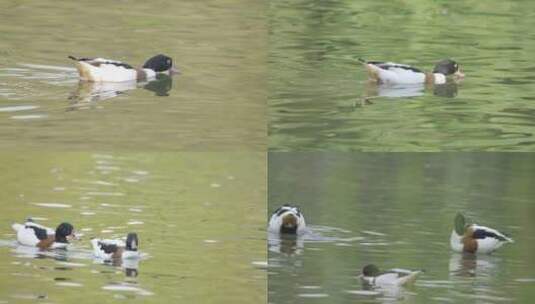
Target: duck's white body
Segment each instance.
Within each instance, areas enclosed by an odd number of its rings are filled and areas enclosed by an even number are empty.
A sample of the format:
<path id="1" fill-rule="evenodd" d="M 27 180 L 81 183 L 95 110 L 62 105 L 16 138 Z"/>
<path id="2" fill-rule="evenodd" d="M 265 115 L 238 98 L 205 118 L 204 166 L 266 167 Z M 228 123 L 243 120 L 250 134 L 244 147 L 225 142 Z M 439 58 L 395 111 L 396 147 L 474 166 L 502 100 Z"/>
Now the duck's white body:
<path id="1" fill-rule="evenodd" d="M 361 280 L 366 284 L 371 286 L 382 287 L 397 286 L 401 286 L 409 284 L 414 282 L 421 271 L 417 270 L 417 271 L 395 268 L 396 269 L 391 269 L 384 273 L 382 273 L 376 276 L 361 276 Z"/>
<path id="2" fill-rule="evenodd" d="M 84 60 L 77 60 L 76 66 L 79 72 L 81 80 L 95 82 L 114 82 L 137 81 L 144 81 L 154 79 L 156 75 L 156 72 L 150 69 L 136 69 L 129 65 L 122 62 L 103 58 L 94 58 L 96 59 Z"/>
<path id="3" fill-rule="evenodd" d="M 450 245 L 453 251 L 460 252 L 466 252 L 464 238 L 469 238 L 473 241 L 477 242 L 477 249 L 474 253 L 479 253 L 486 254 L 491 253 L 507 243 L 513 243 L 513 240 L 496 230 L 491 228 L 474 224 L 466 226 L 466 231 L 470 231 L 463 236 L 456 233 L 455 228 L 452 232 L 450 238 Z"/>
<path id="4" fill-rule="evenodd" d="M 380 287 L 401 286 L 409 284 L 415 282 L 416 278 L 422 271 L 416 271 L 401 269 L 396 268 L 380 274 L 376 276 L 366 276 L 362 275 L 361 279 L 365 284 L 376 287 Z"/>
<path id="5" fill-rule="evenodd" d="M 394 85 L 419 84 L 430 82 L 436 84 L 442 84 L 446 83 L 446 79 L 445 75 L 438 73 L 432 73 L 428 75 L 425 73 L 417 69 L 407 65 L 390 62 L 369 62 L 365 64 L 367 69 L 371 77 L 381 83 Z M 430 81 L 428 77 L 432 77 Z"/>
<path id="6" fill-rule="evenodd" d="M 53 229 L 40 225 L 30 221 L 29 221 L 24 224 L 13 223 L 12 228 L 17 232 L 17 241 L 21 244 L 27 246 L 35 247 L 42 240 L 38 238 L 37 233 L 35 228 L 45 230 L 47 236 L 54 236 L 55 232 Z M 68 243 L 62 243 L 54 242 L 50 248 L 66 248 L 68 245 Z"/>
<path id="7" fill-rule="evenodd" d="M 284 205 L 276 210 L 272 215 L 270 219 L 269 224 L 268 231 L 271 233 L 281 233 L 281 227 L 283 224 L 283 219 L 288 216 L 294 217 L 297 228 L 296 230 L 296 234 L 304 234 L 306 226 L 305 220 L 303 215 L 297 207 L 293 207 L 288 205 Z"/>
<path id="8" fill-rule="evenodd" d="M 91 242 L 93 250 L 93 255 L 97 258 L 105 260 L 109 260 L 113 259 L 113 251 L 107 251 L 104 249 L 108 246 L 115 246 L 123 249 L 121 257 L 123 259 L 136 259 L 140 257 L 139 251 L 134 251 L 126 250 L 125 247 L 126 245 L 124 241 L 120 239 L 92 239 Z"/>

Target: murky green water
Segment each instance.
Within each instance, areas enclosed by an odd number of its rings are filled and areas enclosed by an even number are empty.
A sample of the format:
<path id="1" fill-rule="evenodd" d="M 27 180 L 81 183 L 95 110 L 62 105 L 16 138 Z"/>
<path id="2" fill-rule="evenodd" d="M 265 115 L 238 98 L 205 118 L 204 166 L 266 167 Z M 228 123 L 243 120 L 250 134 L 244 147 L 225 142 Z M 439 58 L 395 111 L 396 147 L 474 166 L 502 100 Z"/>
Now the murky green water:
<path id="1" fill-rule="evenodd" d="M 535 25 L 535 3 L 531 1 L 467 1 L 459 2 L 437 1 L 270 1 L 269 22 L 269 50 L 269 146 L 271 150 L 413 151 L 481 151 L 485 150 L 514 151 L 535 151 L 535 101 L 533 53 L 535 49 L 534 36 L 531 30 Z M 358 57 L 374 60 L 392 61 L 410 64 L 429 71 L 438 59 L 450 57 L 459 61 L 467 75 L 464 82 L 457 86 L 439 87 L 434 89 L 391 92 L 366 87 L 366 76 L 362 66 L 356 61 Z M 364 103 L 364 96 L 371 96 L 371 104 Z M 413 97 L 386 97 L 395 94 Z"/>
<path id="2" fill-rule="evenodd" d="M 115 303 L 123 300 L 156 303 L 266 303 L 266 286 L 265 216 L 266 208 L 266 161 L 263 153 L 59 153 L 4 153 L 0 154 L 1 185 L 0 200 L 0 303 Z M 83 236 L 66 254 L 47 252 L 34 258 L 21 246 L 16 246 L 12 223 L 21 221 L 30 216 L 43 225 L 55 227 L 60 221 L 69 220 Z M 89 238 L 94 237 L 118 238 L 130 231 L 138 232 L 140 239 L 140 250 L 148 256 L 139 262 L 138 277 L 127 277 L 123 268 L 99 264 L 91 257 Z"/>
<path id="3" fill-rule="evenodd" d="M 535 178 L 535 156 L 528 154 L 502 153 L 452 153 L 431 154 L 409 153 L 355 153 L 313 153 L 270 153 L 268 185 L 269 210 L 273 211 L 280 204 L 290 202 L 300 205 L 311 231 L 323 238 L 314 237 L 289 246 L 282 253 L 275 248 L 269 252 L 268 299 L 270 303 L 384 303 L 397 301 L 411 303 L 528 303 L 535 296 L 534 223 L 532 219 L 535 212 L 533 182 Z M 460 210 L 466 212 L 481 224 L 493 227 L 511 235 L 516 243 L 503 247 L 492 255 L 466 258 L 449 250 L 449 241 L 454 214 Z M 425 269 L 414 286 L 380 293 L 364 290 L 356 276 L 360 273 L 362 266 L 372 262 L 385 269 L 392 268 Z"/>
<path id="4" fill-rule="evenodd" d="M 219 1 L 112 1 L 93 1 L 84 5 L 68 1 L 2 1 L 0 7 L 0 146 L 5 147 L 43 148 L 52 146 L 56 149 L 142 149 L 207 151 L 205 150 L 263 150 L 266 145 L 266 83 L 265 78 L 267 34 L 264 3 L 238 0 Z M 135 66 L 141 66 L 147 58 L 159 53 L 170 55 L 182 73 L 162 86 L 173 87 L 162 96 L 153 90 L 137 88 L 119 89 L 123 93 L 111 98 L 79 86 L 72 62 L 66 56 L 101 57 L 125 61 Z"/>

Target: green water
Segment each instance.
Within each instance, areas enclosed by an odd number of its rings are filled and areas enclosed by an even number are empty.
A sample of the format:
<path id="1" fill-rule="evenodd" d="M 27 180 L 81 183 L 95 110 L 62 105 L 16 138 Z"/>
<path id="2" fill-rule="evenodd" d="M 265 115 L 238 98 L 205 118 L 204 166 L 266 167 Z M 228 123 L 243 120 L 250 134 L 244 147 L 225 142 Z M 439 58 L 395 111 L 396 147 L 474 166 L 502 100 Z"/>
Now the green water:
<path id="1" fill-rule="evenodd" d="M 30 149 L 41 148 L 91 150 L 113 149 L 213 151 L 244 150 L 264 150 L 266 145 L 266 84 L 265 77 L 266 39 L 265 3 L 236 0 L 212 1 L 91 1 L 82 5 L 76 1 L 1 1 L 0 7 L 0 146 Z M 164 98 L 146 89 L 129 90 L 116 97 L 100 101 L 95 100 L 88 105 L 73 107 L 72 95 L 80 91 L 76 73 L 64 68 L 74 68 L 68 54 L 80 57 L 101 57 L 124 61 L 134 66 L 140 66 L 150 57 L 160 53 L 171 56 L 181 73 L 172 79 L 172 88 Z"/>
<path id="2" fill-rule="evenodd" d="M 388 303 L 392 302 L 425 303 L 529 303 L 535 295 L 535 263 L 533 259 L 535 225 L 532 219 L 535 212 L 534 204 L 535 156 L 528 154 L 504 153 L 443 153 L 439 154 L 399 153 L 319 153 L 270 153 L 268 184 L 269 210 L 273 211 L 282 203 L 292 202 L 301 206 L 309 228 L 323 239 L 316 237 L 305 239 L 303 244 L 292 244 L 294 249 L 281 252 L 269 250 L 268 303 Z M 482 225 L 493 227 L 512 236 L 516 243 L 504 246 L 491 255 L 479 256 L 475 259 L 454 253 L 449 249 L 449 239 L 453 226 L 453 219 L 457 211 L 464 211 Z M 395 268 L 424 269 L 414 286 L 377 293 L 364 289 L 357 278 L 363 266 L 373 262 L 383 269 Z"/>
<path id="3" fill-rule="evenodd" d="M 266 262 L 264 219 L 266 210 L 265 158 L 262 153 L 52 153 L 4 153 L 0 154 L 1 185 L 0 202 L 0 303 L 114 303 L 123 300 L 146 303 L 266 303 L 266 276 L 264 266 Z M 62 221 L 70 221 L 82 236 L 64 258 L 40 258 L 24 257 L 21 253 L 25 249 L 15 245 L 15 236 L 10 226 L 14 222 L 22 221 L 29 216 L 45 226 L 54 227 Z M 121 238 L 131 231 L 137 232 L 140 238 L 140 250 L 148 256 L 139 262 L 138 277 L 126 277 L 121 267 L 100 264 L 92 259 L 89 241 L 91 237 Z"/>
<path id="4" fill-rule="evenodd" d="M 531 30 L 535 25 L 535 3 L 531 1 L 334 1 L 271 1 L 269 13 L 269 148 L 274 151 L 319 150 L 360 151 L 535 151 L 535 102 L 533 53 L 535 49 L 534 36 Z M 389 61 L 410 64 L 429 71 L 437 61 L 443 58 L 455 58 L 467 74 L 462 84 L 413 92 L 413 97 L 391 97 L 379 96 L 387 93 L 366 86 L 366 75 L 362 65 L 356 61 L 360 57 L 370 60 Z M 371 104 L 363 101 L 369 96 Z"/>

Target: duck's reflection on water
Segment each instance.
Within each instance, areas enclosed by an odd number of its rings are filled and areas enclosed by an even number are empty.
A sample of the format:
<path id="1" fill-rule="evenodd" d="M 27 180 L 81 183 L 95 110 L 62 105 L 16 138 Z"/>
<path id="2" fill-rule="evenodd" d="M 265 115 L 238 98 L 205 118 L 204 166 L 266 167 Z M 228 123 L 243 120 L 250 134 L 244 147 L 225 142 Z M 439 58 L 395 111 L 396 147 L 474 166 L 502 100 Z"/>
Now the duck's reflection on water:
<path id="1" fill-rule="evenodd" d="M 37 247 L 33 247 L 22 245 L 17 244 L 13 249 L 15 256 L 22 258 L 46 259 L 53 259 L 59 261 L 68 261 L 68 251 L 64 248 L 60 248 L 45 250 L 40 249 Z"/>
<path id="2" fill-rule="evenodd" d="M 302 253 L 304 246 L 304 238 L 297 235 L 285 234 L 276 234 L 270 233 L 268 240 L 268 245 L 269 251 L 283 254 L 289 256 L 298 255 Z"/>
<path id="3" fill-rule="evenodd" d="M 376 97 L 399 98 L 406 98 L 424 96 L 426 90 L 432 90 L 434 95 L 442 97 L 453 98 L 457 96 L 458 92 L 458 83 L 454 81 L 443 84 L 437 85 L 414 84 L 408 85 L 406 84 L 402 85 L 380 84 L 368 81 L 365 86 L 364 93 L 361 104 L 362 105 L 371 103 L 371 100 Z"/>
<path id="4" fill-rule="evenodd" d="M 496 268 L 496 264 L 499 263 L 500 259 L 501 258 L 493 256 L 487 255 L 483 255 L 479 256 L 475 254 L 465 253 L 462 254 L 458 253 L 453 253 L 450 259 L 449 270 L 451 275 L 458 277 L 471 277 L 492 275 Z"/>
<path id="5" fill-rule="evenodd" d="M 139 274 L 139 263 L 140 259 L 139 258 L 131 259 L 121 259 L 105 260 L 97 258 L 95 258 L 94 261 L 96 264 L 100 264 L 109 265 L 115 267 L 120 267 L 123 271 L 125 273 L 126 277 L 137 277 Z"/>
<path id="6" fill-rule="evenodd" d="M 115 82 L 105 82 L 99 83 L 94 82 L 80 81 L 77 86 L 76 90 L 71 93 L 68 99 L 70 105 L 67 109 L 71 111 L 74 110 L 92 108 L 96 106 L 98 102 L 116 97 L 126 92 L 140 88 L 142 88 L 155 93 L 155 96 L 169 96 L 169 92 L 172 88 L 172 77 L 164 74 L 157 74 L 156 79 L 148 82 L 139 83 L 135 81 Z"/>

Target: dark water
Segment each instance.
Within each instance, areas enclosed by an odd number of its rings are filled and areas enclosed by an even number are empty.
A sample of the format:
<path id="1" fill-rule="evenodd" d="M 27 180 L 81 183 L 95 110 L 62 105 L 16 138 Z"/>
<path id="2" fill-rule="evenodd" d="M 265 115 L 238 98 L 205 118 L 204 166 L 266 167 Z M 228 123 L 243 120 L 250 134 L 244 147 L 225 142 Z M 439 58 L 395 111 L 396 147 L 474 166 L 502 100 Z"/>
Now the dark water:
<path id="1" fill-rule="evenodd" d="M 48 152 L 32 153 L 4 153 L 0 154 L 1 186 L 0 207 L 0 303 L 111 303 L 125 301 L 160 303 L 188 302 L 215 303 L 237 302 L 266 303 L 266 259 L 264 225 L 264 216 L 266 211 L 265 160 L 262 154 L 248 153 L 57 153 Z M 33 248 L 17 245 L 11 223 L 22 221 L 31 215 L 37 223 L 53 228 L 63 221 L 70 221 L 81 236 L 68 251 L 40 252 Z M 133 231 L 138 233 L 143 259 L 136 264 L 103 265 L 101 261 L 92 259 L 89 240 L 93 237 L 117 239 Z M 130 269 L 136 269 L 137 276 L 129 276 Z"/>
<path id="2" fill-rule="evenodd" d="M 392 1 L 270 1 L 269 104 L 269 149 L 280 151 L 313 150 L 363 151 L 535 151 L 535 103 L 533 51 L 535 47 L 533 34 L 535 3 L 531 1 L 468 1 L 462 2 Z M 466 73 L 463 83 L 431 88 L 418 87 L 401 90 L 366 86 L 366 72 L 356 59 L 360 57 L 370 60 L 391 61 L 410 64 L 428 71 L 442 58 L 452 58 L 458 61 Z"/>
<path id="3" fill-rule="evenodd" d="M 289 242 L 283 251 L 273 247 L 269 250 L 268 297 L 270 303 L 382 303 L 402 301 L 413 303 L 456 303 L 473 302 L 496 303 L 510 302 L 527 303 L 534 297 L 535 265 L 533 258 L 535 225 L 531 219 L 535 213 L 534 204 L 535 157 L 529 154 L 457 153 L 426 154 L 412 153 L 401 154 L 363 153 L 269 153 L 269 211 L 283 203 L 290 202 L 300 205 L 313 234 L 331 237 L 331 241 L 320 241 L 316 238 L 305 238 L 293 244 Z M 464 211 L 481 224 L 495 228 L 512 236 L 516 242 L 503 247 L 492 255 L 465 257 L 450 250 L 449 239 L 456 211 Z M 425 269 L 413 286 L 398 289 L 378 291 L 364 289 L 357 278 L 363 266 L 372 262 L 383 268 Z"/>

